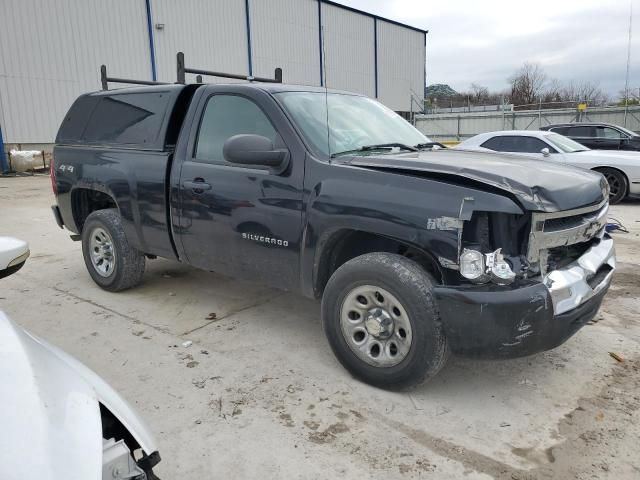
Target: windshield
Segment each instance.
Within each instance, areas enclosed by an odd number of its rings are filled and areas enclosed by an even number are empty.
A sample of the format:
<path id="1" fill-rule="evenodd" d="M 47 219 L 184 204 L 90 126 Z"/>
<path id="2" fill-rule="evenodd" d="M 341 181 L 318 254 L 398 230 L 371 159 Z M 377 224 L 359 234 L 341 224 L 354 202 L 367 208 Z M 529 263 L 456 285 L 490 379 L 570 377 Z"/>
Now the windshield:
<path id="1" fill-rule="evenodd" d="M 413 146 L 431 141 L 396 113 L 376 101 L 366 97 L 346 94 L 315 92 L 283 92 L 276 95 L 302 131 L 303 136 L 316 150 L 329 156 L 360 149 L 366 146 L 386 144 L 401 144 Z M 358 153 L 366 154 L 366 150 Z M 327 104 L 329 109 L 327 115 Z M 385 148 L 391 150 L 390 146 Z"/>
<path id="2" fill-rule="evenodd" d="M 616 128 L 620 130 L 628 135 L 632 137 L 637 137 L 638 135 L 638 134 L 630 130 L 620 126 L 616 125 Z"/>
<path id="3" fill-rule="evenodd" d="M 569 138 L 559 134 L 555 133 L 550 133 L 545 137 L 548 142 L 552 144 L 555 148 L 564 153 L 570 153 L 590 150 L 589 148 Z"/>

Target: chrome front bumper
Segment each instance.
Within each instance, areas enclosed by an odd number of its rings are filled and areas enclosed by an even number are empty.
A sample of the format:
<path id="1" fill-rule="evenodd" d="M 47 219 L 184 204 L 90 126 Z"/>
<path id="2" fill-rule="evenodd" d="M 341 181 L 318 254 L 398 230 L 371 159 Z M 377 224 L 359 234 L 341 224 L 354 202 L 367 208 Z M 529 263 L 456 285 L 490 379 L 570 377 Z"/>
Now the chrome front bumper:
<path id="1" fill-rule="evenodd" d="M 614 240 L 605 234 L 598 244 L 591 247 L 579 258 L 564 268 L 552 271 L 545 276 L 543 282 L 551 294 L 555 316 L 567 312 L 577 307 L 601 291 L 609 285 L 616 266 Z"/>

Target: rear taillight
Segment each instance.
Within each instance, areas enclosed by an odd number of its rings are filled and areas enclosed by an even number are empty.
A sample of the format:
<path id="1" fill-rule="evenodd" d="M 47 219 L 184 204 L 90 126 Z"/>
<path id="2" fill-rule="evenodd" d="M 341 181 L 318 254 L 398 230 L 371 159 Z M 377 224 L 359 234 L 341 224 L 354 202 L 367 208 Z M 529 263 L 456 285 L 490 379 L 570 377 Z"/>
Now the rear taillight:
<path id="1" fill-rule="evenodd" d="M 53 154 L 51 157 L 50 164 L 50 174 L 52 189 L 53 193 L 57 196 L 57 187 L 55 171 L 54 160 Z"/>

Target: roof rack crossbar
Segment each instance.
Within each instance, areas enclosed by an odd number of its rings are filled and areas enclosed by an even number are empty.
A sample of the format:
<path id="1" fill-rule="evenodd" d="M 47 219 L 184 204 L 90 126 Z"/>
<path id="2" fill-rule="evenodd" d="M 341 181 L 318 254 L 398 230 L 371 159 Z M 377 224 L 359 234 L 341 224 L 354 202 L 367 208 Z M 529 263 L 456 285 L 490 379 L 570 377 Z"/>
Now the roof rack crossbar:
<path id="1" fill-rule="evenodd" d="M 158 85 L 169 84 L 166 82 L 164 82 L 145 80 L 128 79 L 112 77 L 107 76 L 107 69 L 106 65 L 101 65 L 100 74 L 102 90 L 108 90 L 108 82 L 115 83 L 129 84 L 142 85 Z"/>
<path id="2" fill-rule="evenodd" d="M 282 83 L 282 68 L 275 68 L 274 78 L 270 78 L 218 72 L 185 67 L 184 52 L 177 52 L 177 83 L 186 84 L 186 73 L 197 74 L 200 78 L 197 83 L 201 83 L 201 75 L 244 80 L 269 83 Z"/>

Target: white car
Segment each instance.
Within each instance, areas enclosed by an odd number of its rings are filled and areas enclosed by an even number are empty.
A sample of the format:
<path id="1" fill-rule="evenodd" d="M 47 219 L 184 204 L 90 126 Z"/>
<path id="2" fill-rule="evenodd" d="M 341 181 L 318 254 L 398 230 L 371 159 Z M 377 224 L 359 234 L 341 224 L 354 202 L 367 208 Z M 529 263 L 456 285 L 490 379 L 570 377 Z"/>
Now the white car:
<path id="1" fill-rule="evenodd" d="M 603 174 L 609 183 L 610 191 L 610 203 L 614 204 L 629 196 L 640 197 L 640 152 L 592 150 L 562 135 L 552 132 L 542 131 L 515 130 L 483 133 L 467 139 L 454 148 L 458 149 L 484 151 L 507 152 L 513 155 L 521 155 L 530 158 L 537 158 L 591 170 L 595 170 Z"/>
<path id="2" fill-rule="evenodd" d="M 160 460 L 155 439 L 142 420 L 127 402 L 96 374 L 73 357 L 19 327 L 0 310 L 0 383 L 2 387 L 0 398 L 0 423 L 2 430 L 0 437 L 0 478 L 4 480 L 19 479 L 57 480 L 62 479 L 75 480 L 98 479 L 123 480 L 148 480 L 157 479 L 151 468 Z M 137 461 L 133 452 L 139 448 L 142 453 Z"/>
<path id="3" fill-rule="evenodd" d="M 29 247 L 27 242 L 16 238 L 0 236 L 0 278 L 5 277 L 19 270 L 25 263 L 30 253 Z"/>
<path id="4" fill-rule="evenodd" d="M 86 366 L 61 350 L 21 328 L 0 311 L 0 429 L 0 480 L 32 479 L 45 480 L 158 480 L 152 469 L 160 460 L 156 442 L 149 429 L 128 403 L 103 380 Z M 9 237 L 0 237 L 0 278 L 15 272 L 23 265 L 29 254 L 28 244 L 21 240 Z"/>

